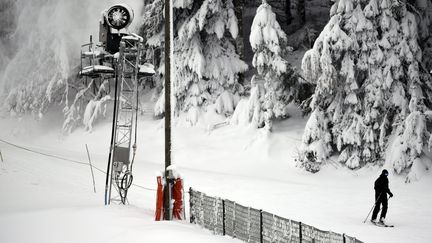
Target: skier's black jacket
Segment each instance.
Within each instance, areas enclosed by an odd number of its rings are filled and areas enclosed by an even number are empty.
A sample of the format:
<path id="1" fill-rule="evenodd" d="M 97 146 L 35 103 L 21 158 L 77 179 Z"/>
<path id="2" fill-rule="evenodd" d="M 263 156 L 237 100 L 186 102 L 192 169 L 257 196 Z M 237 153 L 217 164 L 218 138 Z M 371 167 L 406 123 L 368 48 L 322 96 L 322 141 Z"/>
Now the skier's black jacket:
<path id="1" fill-rule="evenodd" d="M 374 187 L 376 196 L 377 197 L 381 195 L 382 198 L 383 196 L 387 197 L 386 193 L 387 193 L 391 196 L 393 196 L 389 188 L 389 182 L 387 176 L 383 174 L 381 174 L 377 180 L 376 179 Z"/>

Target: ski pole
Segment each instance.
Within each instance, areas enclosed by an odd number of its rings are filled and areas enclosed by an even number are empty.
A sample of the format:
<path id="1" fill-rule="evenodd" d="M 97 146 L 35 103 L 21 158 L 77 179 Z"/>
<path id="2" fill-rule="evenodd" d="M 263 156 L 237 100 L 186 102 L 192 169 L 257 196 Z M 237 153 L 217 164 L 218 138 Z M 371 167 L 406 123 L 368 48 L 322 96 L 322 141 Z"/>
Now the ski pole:
<path id="1" fill-rule="evenodd" d="M 379 199 L 382 193 L 380 193 L 378 197 L 372 207 L 368 214 L 363 223 L 365 223 L 367 220 L 370 214 L 375 207 L 377 202 L 378 202 Z"/>

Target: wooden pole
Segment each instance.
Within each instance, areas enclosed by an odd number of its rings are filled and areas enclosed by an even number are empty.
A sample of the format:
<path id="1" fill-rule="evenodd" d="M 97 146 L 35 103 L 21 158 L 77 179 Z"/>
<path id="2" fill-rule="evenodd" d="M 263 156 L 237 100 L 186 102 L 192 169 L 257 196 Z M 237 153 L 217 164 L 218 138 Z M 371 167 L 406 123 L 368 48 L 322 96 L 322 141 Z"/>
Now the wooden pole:
<path id="1" fill-rule="evenodd" d="M 94 178 L 93 167 L 92 165 L 90 156 L 87 144 L 85 144 L 88 157 L 89 163 L 90 168 L 92 176 L 94 189 L 94 193 L 96 193 L 95 180 Z"/>
<path id="2" fill-rule="evenodd" d="M 170 194 L 171 183 L 168 179 L 168 172 L 167 168 L 171 165 L 171 61 L 172 49 L 173 43 L 171 43 L 172 29 L 172 25 L 171 21 L 172 17 L 172 9 L 171 0 L 165 0 L 165 80 L 164 84 L 165 94 L 165 176 L 164 197 L 164 220 L 171 220 L 171 198 Z"/>

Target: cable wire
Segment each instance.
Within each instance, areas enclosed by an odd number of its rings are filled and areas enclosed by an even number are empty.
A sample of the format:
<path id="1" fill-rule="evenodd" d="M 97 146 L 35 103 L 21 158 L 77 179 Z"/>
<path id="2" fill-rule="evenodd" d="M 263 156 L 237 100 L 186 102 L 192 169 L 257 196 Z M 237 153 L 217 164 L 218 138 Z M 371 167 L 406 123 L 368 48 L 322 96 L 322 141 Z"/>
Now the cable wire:
<path id="1" fill-rule="evenodd" d="M 0 139 L 0 142 L 2 142 L 9 145 L 26 151 L 42 155 L 49 157 L 56 158 L 62 160 L 67 161 L 78 164 L 87 165 L 89 164 L 87 163 L 70 159 L 54 155 L 52 155 L 45 153 L 37 151 L 14 144 L 6 141 L 2 139 Z"/>
<path id="2" fill-rule="evenodd" d="M 61 160 L 66 161 L 73 163 L 82 165 L 89 166 L 89 163 L 84 162 L 71 159 L 67 158 L 38 151 L 21 146 L 18 145 L 4 140 L 0 138 L 0 142 L 2 142 L 13 147 L 30 152 L 49 157 L 54 158 Z M 137 184 L 132 183 L 128 186 L 134 185 L 133 186 L 146 190 L 151 191 L 156 191 L 156 189 L 154 189 L 142 186 Z M 94 168 L 94 169 L 106 175 L 106 171 L 103 170 L 93 165 L 90 166 Z"/>

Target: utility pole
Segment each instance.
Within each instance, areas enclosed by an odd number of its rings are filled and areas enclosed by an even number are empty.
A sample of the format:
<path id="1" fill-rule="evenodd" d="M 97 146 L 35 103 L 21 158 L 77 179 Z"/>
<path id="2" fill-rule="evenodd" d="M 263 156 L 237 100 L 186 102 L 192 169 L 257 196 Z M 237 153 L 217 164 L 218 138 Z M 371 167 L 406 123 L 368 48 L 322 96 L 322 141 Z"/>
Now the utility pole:
<path id="1" fill-rule="evenodd" d="M 164 199 L 164 220 L 171 220 L 171 195 L 170 191 L 172 183 L 169 178 L 169 173 L 167 169 L 171 164 L 171 64 L 173 60 L 171 60 L 172 54 L 173 48 L 172 50 L 173 45 L 171 37 L 173 35 L 172 22 L 172 9 L 171 0 L 165 0 L 165 80 L 164 84 L 165 92 L 165 176 Z"/>

